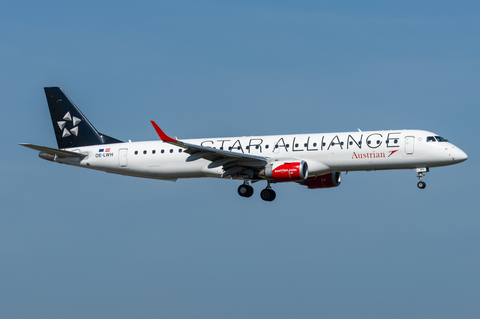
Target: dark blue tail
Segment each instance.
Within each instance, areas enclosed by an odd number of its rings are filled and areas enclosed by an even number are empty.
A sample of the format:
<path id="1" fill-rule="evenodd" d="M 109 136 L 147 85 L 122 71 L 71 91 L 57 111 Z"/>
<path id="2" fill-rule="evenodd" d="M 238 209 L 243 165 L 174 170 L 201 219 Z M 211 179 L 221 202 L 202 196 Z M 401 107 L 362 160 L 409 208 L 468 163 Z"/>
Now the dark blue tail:
<path id="1" fill-rule="evenodd" d="M 75 105 L 59 87 L 46 87 L 44 88 L 58 146 L 59 149 L 93 145 L 117 143 L 122 143 L 122 141 L 116 139 L 100 133 L 93 126 Z"/>

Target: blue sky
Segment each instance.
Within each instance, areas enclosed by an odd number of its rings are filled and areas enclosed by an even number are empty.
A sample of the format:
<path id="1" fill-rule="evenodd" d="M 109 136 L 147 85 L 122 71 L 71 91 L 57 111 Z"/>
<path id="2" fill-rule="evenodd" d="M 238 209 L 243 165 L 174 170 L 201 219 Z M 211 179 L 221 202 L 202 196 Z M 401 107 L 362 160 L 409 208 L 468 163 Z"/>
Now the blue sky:
<path id="1" fill-rule="evenodd" d="M 235 2 L 206 1 L 116 2 L 7 1 L 0 5 L 0 88 L 3 115 L 0 119 L 2 137 L 0 223 L 0 309 L 5 318 L 293 318 L 476 318 L 480 310 L 480 259 L 479 172 L 477 143 L 480 93 L 480 4 L 472 1 L 332 2 L 249 1 Z M 264 185 L 255 185 L 255 195 L 248 200 L 237 195 L 238 182 L 208 179 L 167 182 L 131 178 L 59 165 L 39 159 L 36 152 L 16 145 L 23 142 L 56 147 L 43 90 L 44 86 L 61 86 L 99 131 L 122 140 L 153 140 L 158 138 L 149 121 L 154 119 L 168 134 L 182 138 L 393 129 L 425 129 L 446 137 L 470 155 L 468 161 L 457 166 L 433 169 L 426 175 L 427 189 L 418 191 L 414 171 L 358 172 L 344 175 L 341 187 L 325 190 L 308 190 L 296 184 L 275 185 L 277 200 L 266 204 L 257 196 Z"/>

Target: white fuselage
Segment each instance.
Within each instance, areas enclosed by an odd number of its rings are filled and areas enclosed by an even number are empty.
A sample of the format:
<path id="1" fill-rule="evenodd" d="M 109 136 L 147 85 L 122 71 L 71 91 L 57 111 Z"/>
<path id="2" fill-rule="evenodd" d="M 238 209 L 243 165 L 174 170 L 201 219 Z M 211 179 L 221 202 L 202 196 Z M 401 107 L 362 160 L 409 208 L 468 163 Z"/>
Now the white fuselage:
<path id="1" fill-rule="evenodd" d="M 182 141 L 206 147 L 245 154 L 266 157 L 268 161 L 285 160 L 302 160 L 308 163 L 308 176 L 314 176 L 337 171 L 362 171 L 392 169 L 406 169 L 425 168 L 450 165 L 464 161 L 468 157 L 462 150 L 449 142 L 427 141 L 427 137 L 437 136 L 433 133 L 419 130 L 397 130 L 395 131 L 375 131 L 315 134 L 303 134 L 218 138 L 192 139 Z M 148 178 L 172 180 L 183 178 L 214 177 L 221 178 L 224 172 L 223 167 L 208 168 L 211 161 L 201 158 L 191 161 L 186 161 L 190 154 L 185 153 L 183 149 L 162 141 L 145 141 L 71 148 L 66 150 L 88 154 L 82 159 L 55 158 L 57 162 L 119 174 Z"/>

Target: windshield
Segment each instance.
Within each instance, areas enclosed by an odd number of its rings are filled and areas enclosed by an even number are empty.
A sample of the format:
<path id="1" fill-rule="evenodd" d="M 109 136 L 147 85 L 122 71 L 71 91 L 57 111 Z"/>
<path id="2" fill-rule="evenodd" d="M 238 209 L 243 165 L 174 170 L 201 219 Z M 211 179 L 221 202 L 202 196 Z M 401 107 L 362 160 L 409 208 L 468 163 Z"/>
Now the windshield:
<path id="1" fill-rule="evenodd" d="M 428 142 L 448 142 L 448 140 L 442 137 L 438 136 L 428 136 L 426 140 Z"/>

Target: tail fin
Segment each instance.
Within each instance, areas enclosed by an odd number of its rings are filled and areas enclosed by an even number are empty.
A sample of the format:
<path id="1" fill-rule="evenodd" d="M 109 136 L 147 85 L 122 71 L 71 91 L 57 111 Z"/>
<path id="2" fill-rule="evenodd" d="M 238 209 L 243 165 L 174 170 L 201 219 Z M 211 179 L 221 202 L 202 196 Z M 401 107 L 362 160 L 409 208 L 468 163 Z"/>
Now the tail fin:
<path id="1" fill-rule="evenodd" d="M 58 149 L 92 145 L 118 143 L 123 143 L 121 141 L 98 132 L 94 127 L 75 105 L 59 87 L 46 87 L 44 88 L 57 141 Z"/>

